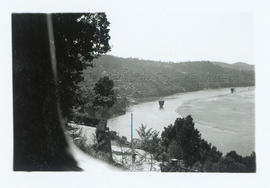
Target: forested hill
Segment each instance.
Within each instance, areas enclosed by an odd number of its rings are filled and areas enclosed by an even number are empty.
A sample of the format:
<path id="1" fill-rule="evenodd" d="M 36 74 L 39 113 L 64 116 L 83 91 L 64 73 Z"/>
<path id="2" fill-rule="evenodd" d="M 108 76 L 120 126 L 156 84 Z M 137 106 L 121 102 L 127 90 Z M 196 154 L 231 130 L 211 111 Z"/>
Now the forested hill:
<path id="1" fill-rule="evenodd" d="M 93 68 L 87 68 L 84 72 L 84 76 L 85 80 L 82 84 L 83 87 L 92 87 L 92 84 L 96 82 L 101 76 L 109 76 L 114 82 L 115 86 L 121 95 L 134 98 L 149 97 L 157 97 L 164 96 L 180 92 L 200 90 L 203 89 L 225 87 L 250 86 L 254 86 L 255 82 L 254 66 L 243 63 L 228 64 L 217 62 L 203 61 L 175 63 L 169 63 L 131 58 L 122 58 L 108 55 L 104 55 L 94 61 L 95 67 Z"/>
<path id="2" fill-rule="evenodd" d="M 230 68 L 238 70 L 249 70 L 254 71 L 254 65 L 247 64 L 242 62 L 238 62 L 233 64 L 230 64 L 218 62 L 212 62 L 212 63 L 220 66 L 226 68 Z"/>

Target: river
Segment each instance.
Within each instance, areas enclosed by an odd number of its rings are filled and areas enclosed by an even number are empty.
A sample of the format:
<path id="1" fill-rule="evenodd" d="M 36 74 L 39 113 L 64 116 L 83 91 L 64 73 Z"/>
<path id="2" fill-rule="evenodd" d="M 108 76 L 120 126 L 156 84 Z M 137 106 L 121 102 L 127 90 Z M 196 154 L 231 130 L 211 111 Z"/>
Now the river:
<path id="1" fill-rule="evenodd" d="M 241 87 L 237 88 L 235 93 L 231 94 L 229 88 L 203 90 L 201 91 L 181 93 L 170 96 L 164 98 L 165 102 L 164 109 L 159 109 L 158 101 L 146 102 L 134 105 L 129 107 L 125 115 L 123 115 L 113 118 L 108 121 L 108 127 L 112 130 L 117 131 L 122 136 L 126 136 L 130 141 L 131 127 L 131 111 L 133 114 L 134 138 L 138 137 L 136 130 L 142 124 L 146 125 L 149 128 L 153 128 L 161 133 L 169 124 L 173 124 L 176 118 L 180 117 L 184 117 L 190 114 L 193 118 L 195 123 L 195 127 L 199 130 L 203 138 L 214 145 L 225 154 L 230 151 L 234 150 L 243 155 L 247 155 L 256 150 L 255 149 L 255 92 L 254 87 Z"/>

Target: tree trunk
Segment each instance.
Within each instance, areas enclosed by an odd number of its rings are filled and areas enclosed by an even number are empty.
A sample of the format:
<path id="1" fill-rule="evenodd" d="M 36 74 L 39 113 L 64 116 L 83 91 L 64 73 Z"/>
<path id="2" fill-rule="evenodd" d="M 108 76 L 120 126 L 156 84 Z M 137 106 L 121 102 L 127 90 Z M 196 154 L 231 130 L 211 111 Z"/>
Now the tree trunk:
<path id="1" fill-rule="evenodd" d="M 109 134 L 109 131 L 107 127 L 106 128 L 107 120 L 100 120 L 100 121 L 96 128 L 97 147 L 98 153 L 100 153 L 101 157 L 100 155 L 101 159 L 102 159 L 106 161 L 111 162 L 113 161 L 112 156 L 111 146 L 111 142 Z"/>

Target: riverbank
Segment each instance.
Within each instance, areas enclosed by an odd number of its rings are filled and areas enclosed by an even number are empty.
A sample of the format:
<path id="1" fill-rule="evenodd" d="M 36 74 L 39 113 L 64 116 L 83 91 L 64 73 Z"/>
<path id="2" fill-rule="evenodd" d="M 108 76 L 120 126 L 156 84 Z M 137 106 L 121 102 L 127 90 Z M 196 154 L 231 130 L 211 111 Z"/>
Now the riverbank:
<path id="1" fill-rule="evenodd" d="M 182 92 L 172 93 L 168 95 L 155 96 L 151 97 L 143 97 L 133 98 L 131 102 L 130 100 L 130 105 L 134 105 L 142 103 L 155 101 L 161 99 L 172 96 L 181 94 L 194 92 L 210 90 L 227 89 L 228 89 L 229 92 L 231 87 L 220 87 L 218 88 L 209 88 L 201 89 L 197 90 L 189 91 Z M 253 85 L 251 86 L 235 87 L 237 88 L 252 88 L 256 86 Z"/>
<path id="2" fill-rule="evenodd" d="M 176 118 L 191 114 L 194 119 L 196 128 L 202 133 L 202 137 L 218 147 L 223 152 L 234 150 L 244 155 L 249 154 L 254 150 L 254 127 L 255 121 L 254 102 L 254 87 L 236 87 L 236 93 L 231 94 L 229 88 L 212 89 L 208 90 L 202 90 L 194 92 L 188 92 L 175 94 L 170 96 L 164 97 L 165 101 L 164 109 L 160 110 L 157 101 L 153 98 L 149 101 L 130 106 L 127 110 L 127 114 L 113 118 L 108 121 L 108 125 L 110 129 L 119 132 L 119 134 L 130 138 L 130 113 L 133 112 L 134 133 L 134 137 L 138 137 L 138 136 L 135 130 L 142 124 L 161 132 L 163 128 L 168 126 L 169 124 L 173 124 Z"/>

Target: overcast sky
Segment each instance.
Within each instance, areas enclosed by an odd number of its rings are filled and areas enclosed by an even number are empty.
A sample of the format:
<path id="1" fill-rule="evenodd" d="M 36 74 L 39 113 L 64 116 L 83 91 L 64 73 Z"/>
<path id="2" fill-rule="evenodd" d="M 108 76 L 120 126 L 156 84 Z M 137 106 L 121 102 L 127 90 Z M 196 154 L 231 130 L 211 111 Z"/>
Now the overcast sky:
<path id="1" fill-rule="evenodd" d="M 177 11 L 177 8 L 168 6 L 155 8 L 145 7 L 134 7 L 122 6 L 120 10 L 115 7 L 106 11 L 108 18 L 111 23 L 110 28 L 111 39 L 110 43 L 112 47 L 110 54 L 122 57 L 134 57 L 146 59 L 177 62 L 182 61 L 204 60 L 219 61 L 228 63 L 243 62 L 253 64 L 252 59 L 252 14 L 248 12 L 219 12 Z"/>

